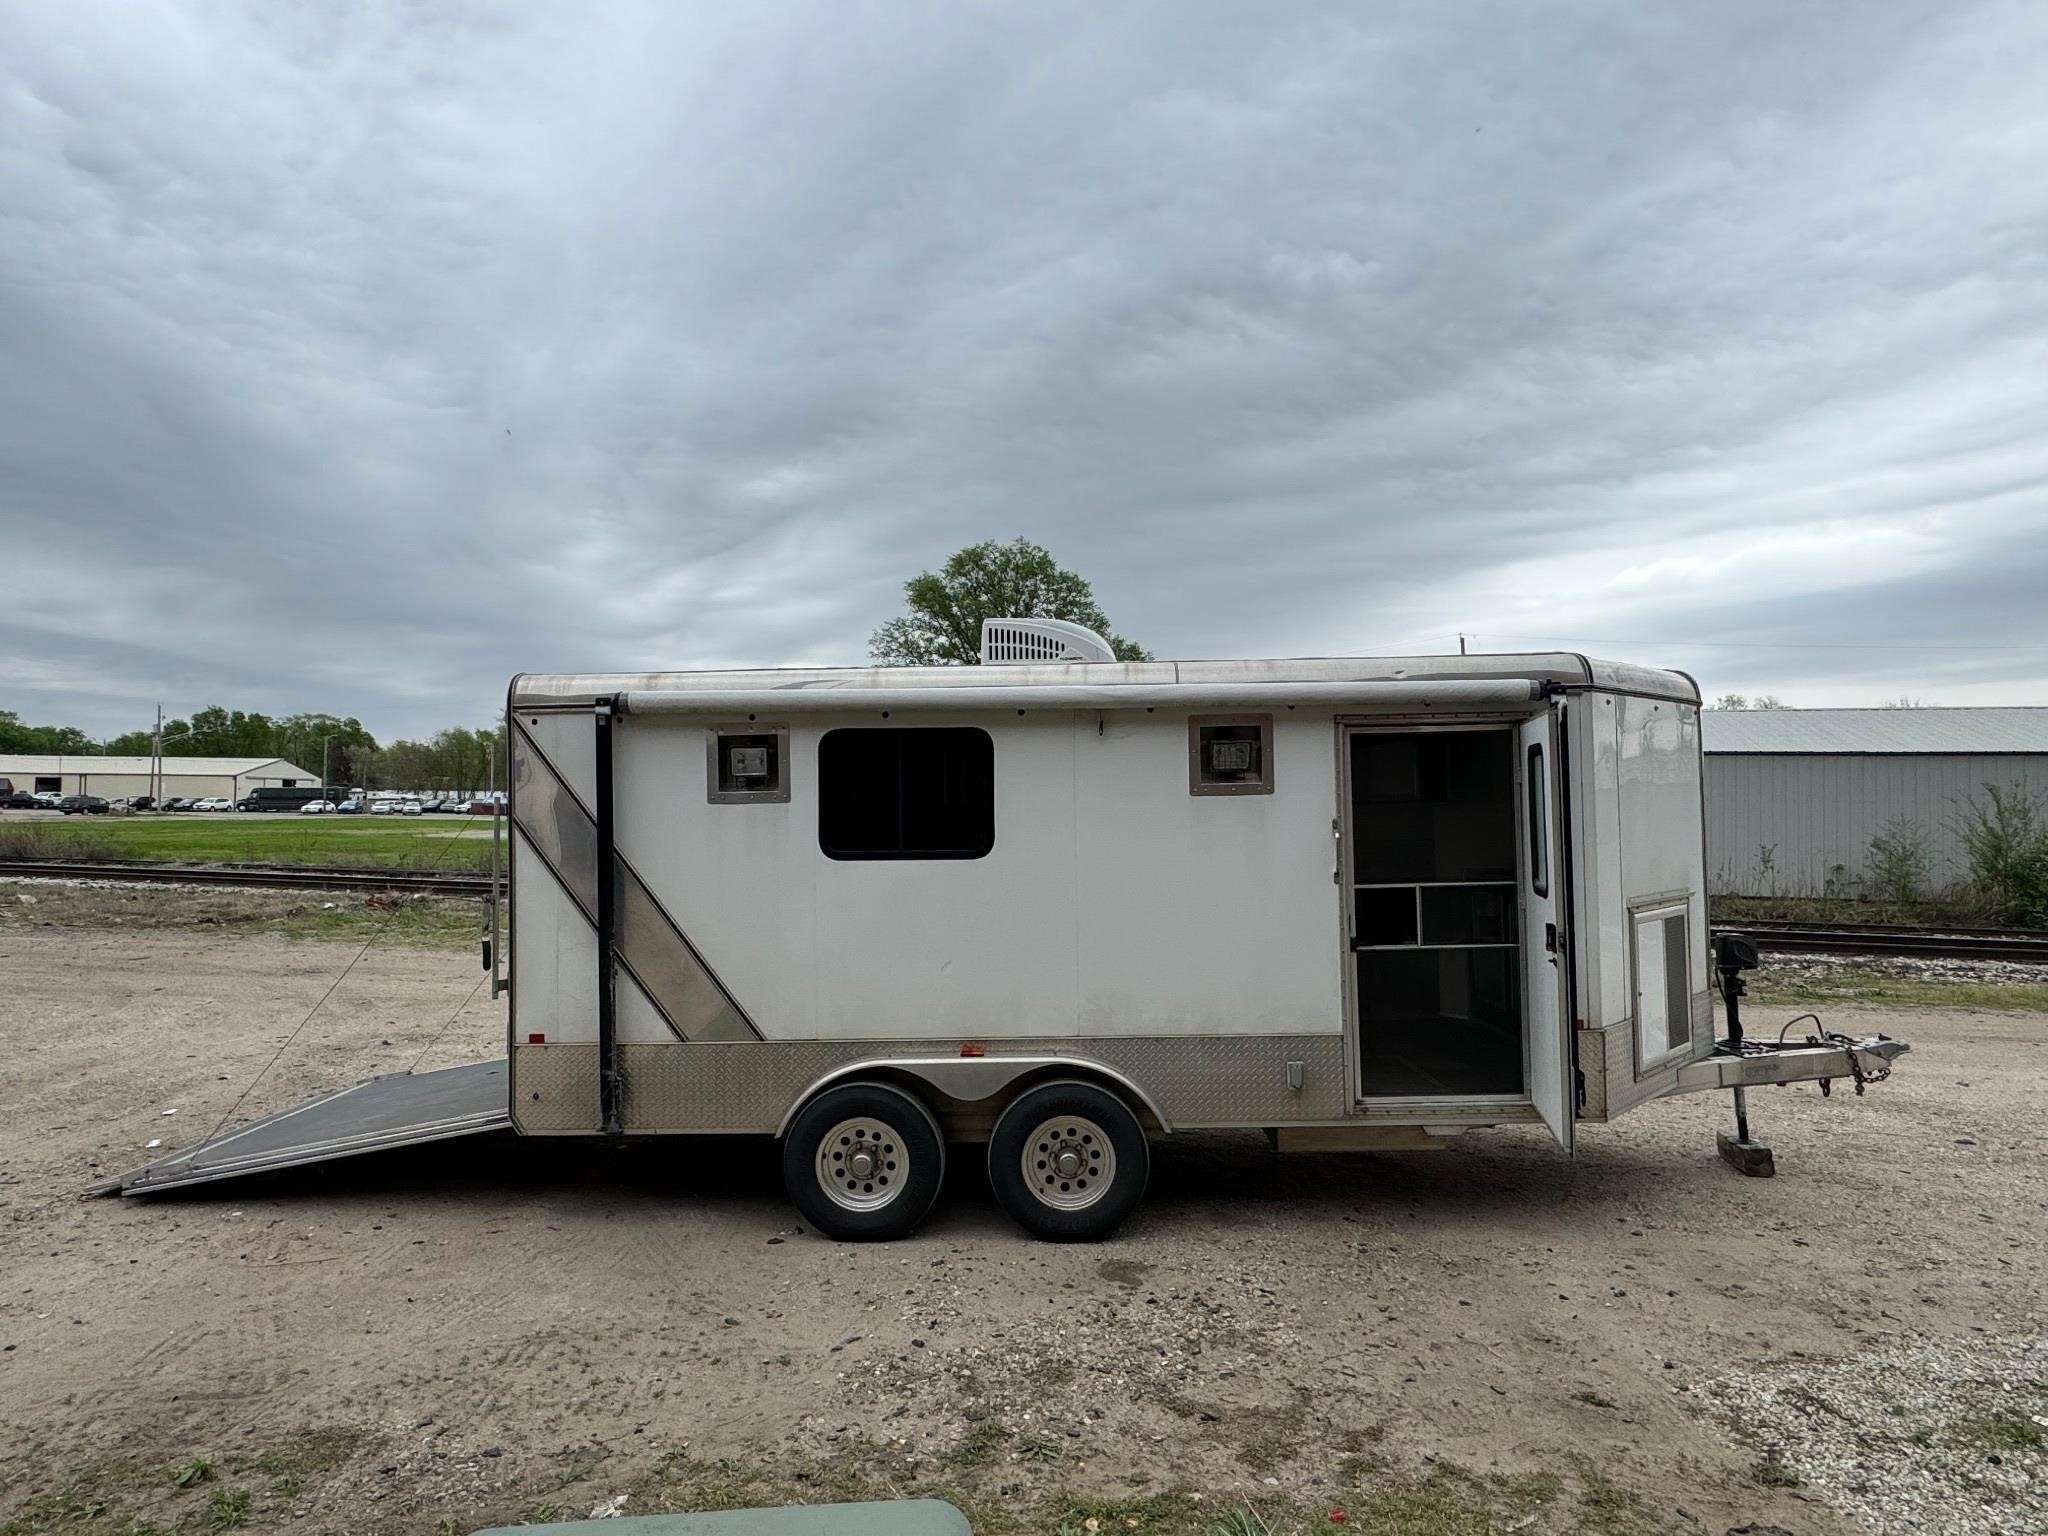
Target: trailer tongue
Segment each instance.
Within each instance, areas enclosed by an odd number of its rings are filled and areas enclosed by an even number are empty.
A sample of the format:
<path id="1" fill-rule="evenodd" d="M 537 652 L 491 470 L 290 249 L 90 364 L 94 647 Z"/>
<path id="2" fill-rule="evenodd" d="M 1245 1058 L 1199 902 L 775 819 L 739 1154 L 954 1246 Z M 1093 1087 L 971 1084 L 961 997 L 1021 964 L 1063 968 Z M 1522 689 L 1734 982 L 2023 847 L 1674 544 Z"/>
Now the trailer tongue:
<path id="1" fill-rule="evenodd" d="M 377 1151 L 510 1130 L 507 1061 L 500 1059 L 415 1074 L 388 1074 L 240 1127 L 95 1187 L 90 1194 L 142 1195 L 270 1171 L 332 1161 Z"/>

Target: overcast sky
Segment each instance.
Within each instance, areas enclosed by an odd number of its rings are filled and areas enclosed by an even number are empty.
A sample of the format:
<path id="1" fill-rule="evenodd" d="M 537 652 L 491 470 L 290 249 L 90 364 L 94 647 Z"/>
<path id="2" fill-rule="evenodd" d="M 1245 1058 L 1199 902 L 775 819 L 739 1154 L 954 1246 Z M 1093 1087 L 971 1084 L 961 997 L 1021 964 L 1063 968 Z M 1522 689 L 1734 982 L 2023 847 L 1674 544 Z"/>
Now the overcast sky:
<path id="1" fill-rule="evenodd" d="M 0 0 L 0 708 L 109 733 L 207 704 L 356 713 L 384 737 L 490 719 L 513 671 L 858 661 L 910 575 L 974 540 L 1029 535 L 1091 579 L 1115 626 L 1163 656 L 1275 655 L 1564 646 L 1686 668 L 1710 691 L 1776 692 L 1795 704 L 2048 702 L 2048 5 L 2013 3 L 1243 4 L 368 4 Z"/>

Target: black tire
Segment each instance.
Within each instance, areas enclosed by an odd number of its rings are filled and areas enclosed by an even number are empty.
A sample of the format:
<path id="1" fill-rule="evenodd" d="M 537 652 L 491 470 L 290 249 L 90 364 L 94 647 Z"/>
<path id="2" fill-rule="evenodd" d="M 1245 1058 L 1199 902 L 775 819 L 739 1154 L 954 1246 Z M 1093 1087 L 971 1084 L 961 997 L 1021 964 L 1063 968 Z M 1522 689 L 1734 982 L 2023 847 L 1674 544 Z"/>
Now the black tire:
<path id="1" fill-rule="evenodd" d="M 887 1241 L 906 1236 L 930 1213 L 944 1178 L 945 1141 L 930 1110 L 910 1092 L 884 1083 L 859 1082 L 835 1086 L 818 1095 L 798 1114 L 784 1140 L 783 1171 L 788 1198 L 814 1229 L 841 1240 Z M 847 1159 L 869 1157 L 862 1176 Z"/>
<path id="2" fill-rule="evenodd" d="M 1089 1242 L 1107 1238 L 1141 1202 L 1149 1177 L 1149 1140 L 1135 1114 L 1118 1095 L 1083 1080 L 1057 1080 L 1032 1087 L 1013 1100 L 998 1119 L 988 1147 L 989 1180 L 998 1203 L 1021 1225 L 1042 1240 Z"/>

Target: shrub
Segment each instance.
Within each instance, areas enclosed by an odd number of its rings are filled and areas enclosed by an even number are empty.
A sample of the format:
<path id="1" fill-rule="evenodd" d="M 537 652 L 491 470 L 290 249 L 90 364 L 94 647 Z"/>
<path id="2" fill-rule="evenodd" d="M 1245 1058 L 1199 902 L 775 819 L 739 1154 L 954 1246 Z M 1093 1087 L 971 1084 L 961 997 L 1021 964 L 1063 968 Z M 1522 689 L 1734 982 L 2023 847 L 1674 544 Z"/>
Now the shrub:
<path id="1" fill-rule="evenodd" d="M 1958 831 L 1970 861 L 1973 882 L 2002 920 L 2030 927 L 2048 927 L 2048 808 L 2016 786 L 2006 788 L 1985 784 L 1989 805 L 1972 798 L 1958 822 Z"/>
<path id="2" fill-rule="evenodd" d="M 1921 900 L 1930 872 L 1930 860 L 1925 831 L 1902 815 L 1892 819 L 1870 841 L 1868 847 L 1868 889 L 1870 895 L 1880 900 L 1904 904 Z"/>

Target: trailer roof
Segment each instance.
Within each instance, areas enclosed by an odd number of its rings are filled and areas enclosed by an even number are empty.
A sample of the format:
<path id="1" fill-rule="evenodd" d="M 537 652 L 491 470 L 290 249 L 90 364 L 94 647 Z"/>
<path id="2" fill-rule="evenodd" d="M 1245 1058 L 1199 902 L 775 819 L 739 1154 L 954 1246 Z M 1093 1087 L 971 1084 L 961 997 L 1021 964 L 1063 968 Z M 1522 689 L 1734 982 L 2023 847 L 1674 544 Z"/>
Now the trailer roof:
<path id="1" fill-rule="evenodd" d="M 1422 695 L 1435 683 L 1528 681 L 1571 688 L 1610 689 L 1691 703 L 1700 701 L 1696 684 L 1684 673 L 1592 659 L 1573 653 L 1517 653 L 1513 654 L 1166 661 L 920 667 L 791 668 L 587 674 L 521 674 L 513 679 L 509 697 L 513 708 L 581 704 L 619 695 L 712 692 L 918 690 L 927 689 L 1170 688 L 1241 689 L 1248 702 L 1275 685 L 1347 683 L 1410 684 Z"/>

